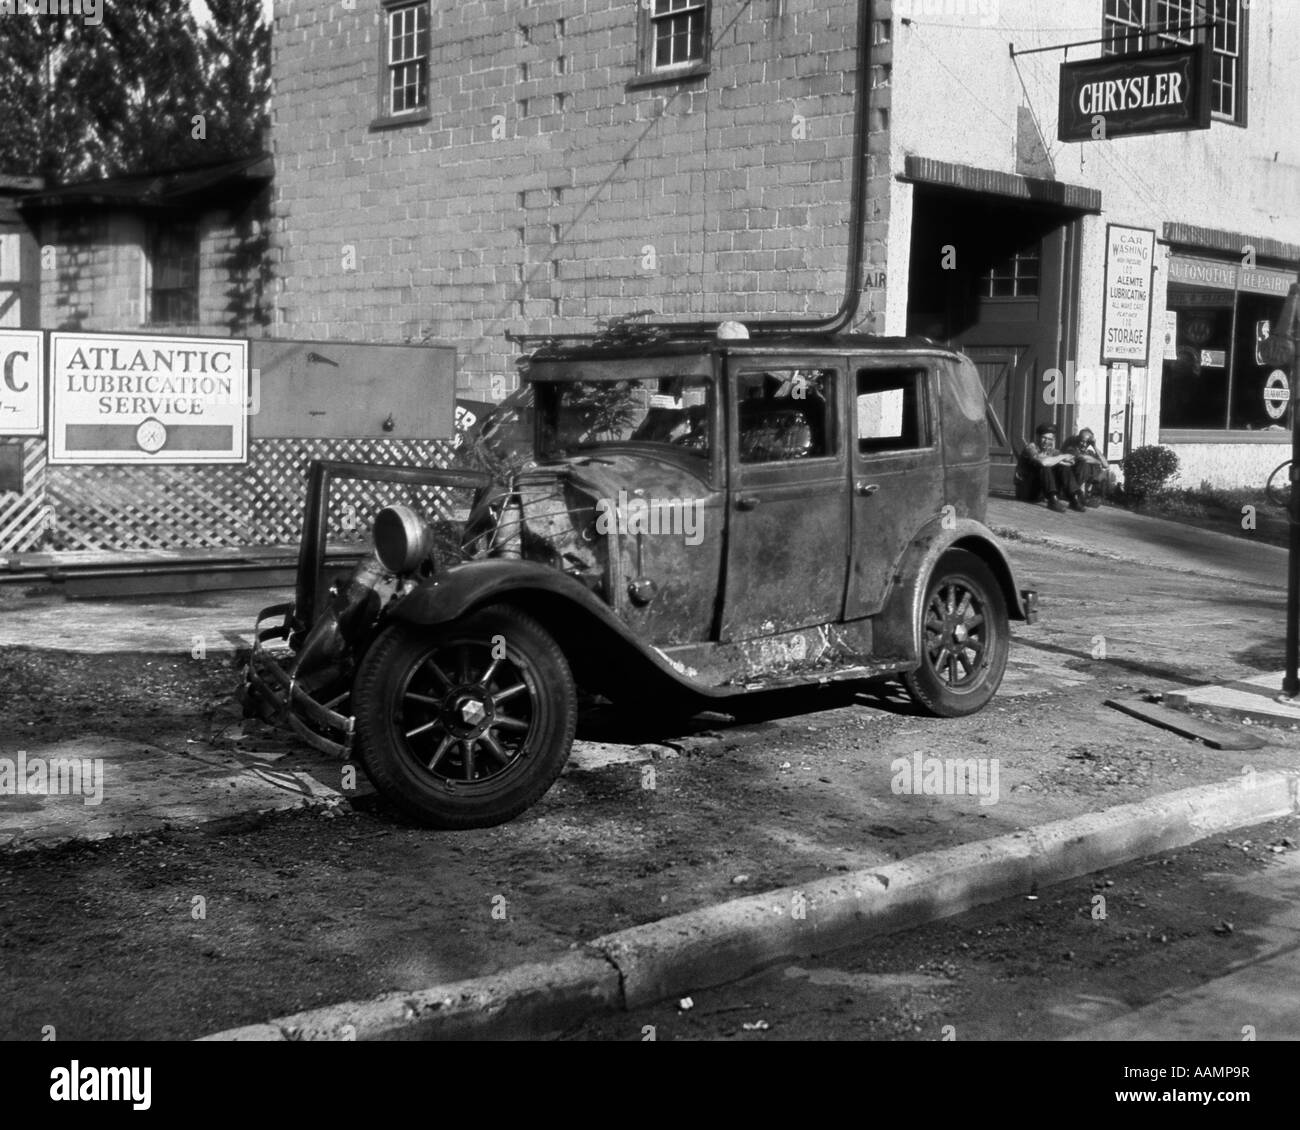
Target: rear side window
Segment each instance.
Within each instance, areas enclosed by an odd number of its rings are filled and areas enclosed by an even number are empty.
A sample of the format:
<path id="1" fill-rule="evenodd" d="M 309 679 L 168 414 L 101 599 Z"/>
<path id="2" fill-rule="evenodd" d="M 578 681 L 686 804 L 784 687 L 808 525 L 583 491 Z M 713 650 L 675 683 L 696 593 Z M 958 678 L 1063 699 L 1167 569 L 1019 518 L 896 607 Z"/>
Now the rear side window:
<path id="1" fill-rule="evenodd" d="M 737 431 L 740 462 L 746 464 L 792 461 L 827 456 L 835 453 L 835 420 L 836 371 L 824 369 L 778 369 L 743 372 L 738 375 Z"/>
<path id="2" fill-rule="evenodd" d="M 891 370 L 871 369 L 859 371 L 857 378 L 856 417 L 856 433 L 859 452 L 866 453 L 924 448 L 930 445 L 930 416 L 926 399 L 925 369 Z"/>

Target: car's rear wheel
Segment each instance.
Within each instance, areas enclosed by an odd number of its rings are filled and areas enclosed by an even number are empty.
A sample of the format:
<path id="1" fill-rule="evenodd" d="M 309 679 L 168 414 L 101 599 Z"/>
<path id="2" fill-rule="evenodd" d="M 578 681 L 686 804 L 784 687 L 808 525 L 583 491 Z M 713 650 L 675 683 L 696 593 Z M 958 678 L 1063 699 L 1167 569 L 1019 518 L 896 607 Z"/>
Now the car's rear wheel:
<path id="1" fill-rule="evenodd" d="M 377 789 L 407 815 L 433 828 L 460 829 L 501 824 L 533 805 L 549 788 L 563 768 L 571 748 L 576 720 L 576 691 L 565 656 L 550 635 L 532 618 L 509 605 L 494 605 L 432 630 L 400 623 L 386 629 L 369 650 L 358 672 L 353 694 L 360 761 Z"/>
<path id="2" fill-rule="evenodd" d="M 982 560 L 966 550 L 951 550 L 943 555 L 930 576 L 921 610 L 920 665 L 903 678 L 911 697 L 928 712 L 942 717 L 959 717 L 977 712 L 994 696 L 1001 682 L 1008 657 L 1010 634 L 1004 595 L 992 573 Z"/>

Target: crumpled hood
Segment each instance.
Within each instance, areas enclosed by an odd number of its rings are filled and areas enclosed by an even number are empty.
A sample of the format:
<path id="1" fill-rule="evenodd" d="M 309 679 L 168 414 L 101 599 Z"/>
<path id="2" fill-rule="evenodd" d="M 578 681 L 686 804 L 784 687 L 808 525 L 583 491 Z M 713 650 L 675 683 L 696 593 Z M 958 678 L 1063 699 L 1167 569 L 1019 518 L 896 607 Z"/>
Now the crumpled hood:
<path id="1" fill-rule="evenodd" d="M 619 492 L 624 491 L 629 498 L 692 500 L 703 498 L 713 493 L 710 487 L 699 477 L 677 464 L 636 454 L 602 452 L 598 455 L 575 456 L 566 461 L 560 473 L 595 499 L 607 499 L 613 505 L 619 505 Z M 707 470 L 701 459 L 701 472 Z"/>

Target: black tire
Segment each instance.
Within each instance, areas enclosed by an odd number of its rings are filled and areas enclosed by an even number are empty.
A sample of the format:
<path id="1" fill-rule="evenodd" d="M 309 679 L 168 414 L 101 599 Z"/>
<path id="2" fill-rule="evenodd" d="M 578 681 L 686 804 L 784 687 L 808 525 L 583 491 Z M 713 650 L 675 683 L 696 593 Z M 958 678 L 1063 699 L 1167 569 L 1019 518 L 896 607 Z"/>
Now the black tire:
<path id="1" fill-rule="evenodd" d="M 576 693 L 569 667 L 559 646 L 535 620 L 509 605 L 493 605 L 431 630 L 399 623 L 384 630 L 369 650 L 358 671 L 353 693 L 359 758 L 374 786 L 406 815 L 427 826 L 446 829 L 484 827 L 504 823 L 533 805 L 553 784 L 569 756 L 576 723 Z"/>
<path id="2" fill-rule="evenodd" d="M 920 666 L 903 677 L 911 698 L 929 713 L 943 717 L 959 717 L 976 713 L 994 696 L 1001 682 L 1009 653 L 1010 632 L 1004 596 L 989 567 L 973 553 L 953 549 L 941 557 L 929 579 L 921 609 Z"/>

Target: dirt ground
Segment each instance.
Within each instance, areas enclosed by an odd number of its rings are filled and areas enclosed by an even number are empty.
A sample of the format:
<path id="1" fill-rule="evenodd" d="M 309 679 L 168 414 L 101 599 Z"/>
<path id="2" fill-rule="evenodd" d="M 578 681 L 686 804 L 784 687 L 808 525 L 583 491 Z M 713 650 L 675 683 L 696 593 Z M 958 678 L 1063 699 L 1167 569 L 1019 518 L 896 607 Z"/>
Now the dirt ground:
<path id="1" fill-rule="evenodd" d="M 1153 728 L 1103 706 L 1105 698 L 1155 693 L 1187 681 L 1174 666 L 1164 678 L 1150 669 L 1163 652 L 1150 647 L 1127 602 L 1109 591 L 1139 592 L 1147 615 L 1174 615 L 1189 598 L 1185 579 L 1164 599 L 1150 571 L 1107 563 L 1109 574 L 1080 593 L 1069 569 L 1043 587 L 1052 623 L 1019 629 L 1004 692 L 980 714 L 962 721 L 921 718 L 890 685 L 770 696 L 733 723 L 705 722 L 688 734 L 635 733 L 599 716 L 586 717 L 580 735 L 623 744 L 670 741 L 676 755 L 655 762 L 570 770 L 535 808 L 503 827 L 448 835 L 411 827 L 375 798 L 358 798 L 349 809 L 300 810 L 241 827 L 182 829 L 0 856 L 0 1039 L 37 1039 L 48 1024 L 64 1039 L 186 1039 L 327 1003 L 443 983 L 554 956 L 598 934 L 737 897 L 1232 776 L 1248 765 L 1260 770 L 1294 765 L 1297 735 L 1274 731 L 1270 749 L 1225 754 Z M 0 648 L 3 713 L 35 742 L 89 734 L 136 737 L 160 746 L 215 738 L 226 725 L 235 672 L 227 662 L 192 663 L 172 655 L 84 656 Z M 983 806 L 977 797 L 897 795 L 890 760 L 915 754 L 998 758 L 1001 771 L 998 803 Z M 1240 627 L 1220 636 L 1196 623 L 1198 666 L 1245 654 Z M 1204 597 L 1259 605 L 1257 593 L 1206 580 Z M 1108 632 L 1110 658 L 1095 661 L 1088 650 L 1092 632 Z"/>

